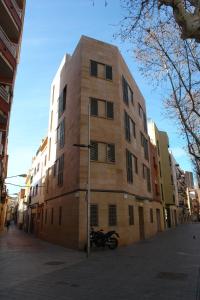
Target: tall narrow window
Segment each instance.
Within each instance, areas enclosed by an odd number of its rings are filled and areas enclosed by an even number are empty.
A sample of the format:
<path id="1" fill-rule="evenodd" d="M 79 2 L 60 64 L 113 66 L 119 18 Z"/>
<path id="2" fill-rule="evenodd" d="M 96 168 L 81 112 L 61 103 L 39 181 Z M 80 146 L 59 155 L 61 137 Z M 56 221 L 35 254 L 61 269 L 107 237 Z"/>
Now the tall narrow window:
<path id="1" fill-rule="evenodd" d="M 90 221 L 90 225 L 93 226 L 98 226 L 98 205 L 96 204 L 91 204 L 90 209 L 90 217 L 91 215 Z"/>
<path id="2" fill-rule="evenodd" d="M 147 134 L 147 124 L 146 115 L 143 111 L 143 120 L 144 130 Z"/>
<path id="3" fill-rule="evenodd" d="M 54 101 L 54 95 L 55 89 L 55 85 L 53 85 L 52 94 L 52 105 Z"/>
<path id="4" fill-rule="evenodd" d="M 138 173 L 138 161 L 136 156 L 134 155 L 133 154 L 134 164 L 134 170 L 137 175 Z"/>
<path id="5" fill-rule="evenodd" d="M 57 182 L 59 186 L 62 186 L 63 184 L 63 178 L 64 162 L 64 154 L 62 154 L 58 160 L 58 180 Z"/>
<path id="6" fill-rule="evenodd" d="M 67 90 L 67 86 L 65 86 L 60 96 L 59 95 L 58 104 L 58 118 L 60 118 L 64 111 L 66 106 L 66 100 Z"/>
<path id="7" fill-rule="evenodd" d="M 135 122 L 131 119 L 130 118 L 131 126 L 131 137 L 132 135 L 135 139 L 136 137 L 135 124 Z"/>
<path id="8" fill-rule="evenodd" d="M 63 148 L 65 143 L 65 120 L 64 118 L 58 126 L 57 131 L 57 141 L 60 148 Z"/>
<path id="9" fill-rule="evenodd" d="M 127 149 L 126 151 L 126 161 L 127 177 L 127 182 L 129 183 L 133 183 L 133 176 L 132 161 L 132 155 Z"/>
<path id="10" fill-rule="evenodd" d="M 90 72 L 91 76 L 93 76 L 97 77 L 97 73 L 98 71 L 97 67 L 98 65 L 96 64 L 98 63 L 92 60 L 90 62 Z"/>
<path id="11" fill-rule="evenodd" d="M 94 98 L 91 98 L 90 101 L 90 110 L 91 116 L 98 116 L 98 100 Z"/>
<path id="12" fill-rule="evenodd" d="M 127 81 L 126 83 L 126 81 L 123 75 L 122 78 L 122 83 L 123 97 L 123 101 L 128 105 L 129 105 L 128 98 Z"/>
<path id="13" fill-rule="evenodd" d="M 106 65 L 106 79 L 111 80 L 112 80 L 112 67 L 108 65 Z"/>
<path id="14" fill-rule="evenodd" d="M 115 145 L 113 144 L 107 144 L 107 161 L 110 162 L 115 162 Z"/>
<path id="15" fill-rule="evenodd" d="M 47 224 L 47 209 L 45 209 L 45 224 Z"/>
<path id="16" fill-rule="evenodd" d="M 112 119 L 114 118 L 114 114 L 113 103 L 108 101 L 106 101 L 106 114 L 107 118 Z"/>
<path id="17" fill-rule="evenodd" d="M 96 161 L 98 160 L 98 143 L 93 141 L 91 141 L 90 145 L 91 143 L 90 154 L 90 159 Z"/>
<path id="18" fill-rule="evenodd" d="M 129 221 L 129 225 L 134 225 L 134 210 L 133 205 L 129 205 L 128 207 Z"/>
<path id="19" fill-rule="evenodd" d="M 150 170 L 151 169 L 147 168 L 147 189 L 150 193 L 151 191 L 151 181 L 150 174 Z"/>
<path id="20" fill-rule="evenodd" d="M 49 140 L 49 161 L 51 157 L 51 137 Z"/>
<path id="21" fill-rule="evenodd" d="M 117 224 L 117 209 L 116 205 L 109 205 L 109 226 L 116 226 Z"/>
<path id="22" fill-rule="evenodd" d="M 62 207 L 60 205 L 59 210 L 59 225 L 63 224 L 62 223 Z"/>
<path id="23" fill-rule="evenodd" d="M 53 109 L 51 112 L 51 116 L 50 127 L 50 132 L 52 130 L 53 118 Z"/>
<path id="24" fill-rule="evenodd" d="M 154 209 L 150 208 L 150 222 L 153 223 L 153 210 Z"/>
<path id="25" fill-rule="evenodd" d="M 51 208 L 51 224 L 53 224 L 53 220 L 54 212 L 53 208 Z"/>
<path id="26" fill-rule="evenodd" d="M 125 132 L 125 136 L 126 140 L 130 142 L 131 141 L 130 130 L 130 123 L 128 114 L 127 114 L 125 110 L 124 116 L 124 120 Z"/>

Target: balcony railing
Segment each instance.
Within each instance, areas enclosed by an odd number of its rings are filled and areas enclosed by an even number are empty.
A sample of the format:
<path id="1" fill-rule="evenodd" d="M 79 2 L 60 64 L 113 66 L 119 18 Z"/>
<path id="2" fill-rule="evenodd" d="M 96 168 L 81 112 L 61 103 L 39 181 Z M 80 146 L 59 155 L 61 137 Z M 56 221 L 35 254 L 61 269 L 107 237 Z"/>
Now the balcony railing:
<path id="1" fill-rule="evenodd" d="M 21 20 L 22 15 L 22 11 L 19 7 L 15 0 L 12 0 L 13 7 L 14 7 L 17 13 Z"/>
<path id="2" fill-rule="evenodd" d="M 9 91 L 8 93 L 4 87 L 0 85 L 0 95 L 8 104 L 9 102 L 9 97 L 10 99 Z"/>
<path id="3" fill-rule="evenodd" d="M 0 38 L 4 43 L 13 56 L 14 57 L 16 58 L 17 50 L 17 45 L 11 42 L 8 37 L 7 37 L 5 33 L 1 27 L 0 25 Z"/>

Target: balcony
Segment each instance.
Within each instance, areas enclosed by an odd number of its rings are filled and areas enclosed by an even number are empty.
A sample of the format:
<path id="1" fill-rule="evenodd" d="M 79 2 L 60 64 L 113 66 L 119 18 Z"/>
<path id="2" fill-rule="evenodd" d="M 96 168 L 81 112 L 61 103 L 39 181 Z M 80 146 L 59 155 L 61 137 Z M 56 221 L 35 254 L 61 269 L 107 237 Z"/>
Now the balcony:
<path id="1" fill-rule="evenodd" d="M 11 42 L 1 27 L 0 28 L 0 71 L 1 69 L 0 77 L 0 81 L 6 84 L 7 83 L 12 83 L 13 75 L 15 70 L 16 64 L 17 50 L 17 46 L 16 44 Z"/>
<path id="2" fill-rule="evenodd" d="M 10 93 L 3 87 L 5 86 L 0 85 L 0 97 L 5 101 L 8 103 L 9 103 L 10 97 Z"/>
<path id="3" fill-rule="evenodd" d="M 6 34 L 12 42 L 18 43 L 20 35 L 21 27 L 21 22 L 22 14 L 23 16 L 22 10 L 20 10 L 15 0 L 1 0 L 0 3 L 0 26 L 2 27 Z"/>

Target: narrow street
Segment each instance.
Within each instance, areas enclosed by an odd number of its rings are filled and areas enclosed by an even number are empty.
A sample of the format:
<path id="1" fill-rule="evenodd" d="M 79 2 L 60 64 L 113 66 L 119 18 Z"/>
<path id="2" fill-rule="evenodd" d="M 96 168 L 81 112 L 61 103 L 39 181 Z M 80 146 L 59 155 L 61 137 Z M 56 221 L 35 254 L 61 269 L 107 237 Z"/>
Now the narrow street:
<path id="1" fill-rule="evenodd" d="M 134 299 L 138 300 L 149 299 L 163 299 L 167 300 L 172 299 L 200 299 L 199 294 L 200 280 L 199 276 L 200 258 L 200 223 L 195 224 L 181 225 L 177 229 L 172 229 L 158 235 L 153 239 L 144 241 L 128 247 L 122 247 L 115 251 L 105 250 L 93 251 L 89 259 L 86 258 L 84 253 L 67 249 L 41 241 L 11 227 L 9 233 L 5 232 L 0 235 L 0 299 L 31 299 L 35 300 L 46 299 L 96 299 L 125 299 Z"/>

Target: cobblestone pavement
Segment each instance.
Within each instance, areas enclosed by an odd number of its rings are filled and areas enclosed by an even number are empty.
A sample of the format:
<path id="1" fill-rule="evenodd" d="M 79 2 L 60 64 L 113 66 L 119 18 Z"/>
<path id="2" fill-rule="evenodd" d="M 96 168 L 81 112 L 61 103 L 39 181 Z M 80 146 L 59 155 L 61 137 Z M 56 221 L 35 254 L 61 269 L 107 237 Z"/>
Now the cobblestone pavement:
<path id="1" fill-rule="evenodd" d="M 112 299 L 123 300 L 129 299 L 134 300 L 169 300 L 174 299 L 187 300 L 200 299 L 200 279 L 199 275 L 200 265 L 200 223 L 181 225 L 177 228 L 159 234 L 154 238 L 126 247 L 122 247 L 114 251 L 108 250 L 99 250 L 93 252 L 88 260 L 84 253 L 67 249 L 41 241 L 13 228 L 9 232 L 0 235 L 0 300 L 18 299 L 39 300 L 53 299 L 60 300 L 108 300 Z"/>

